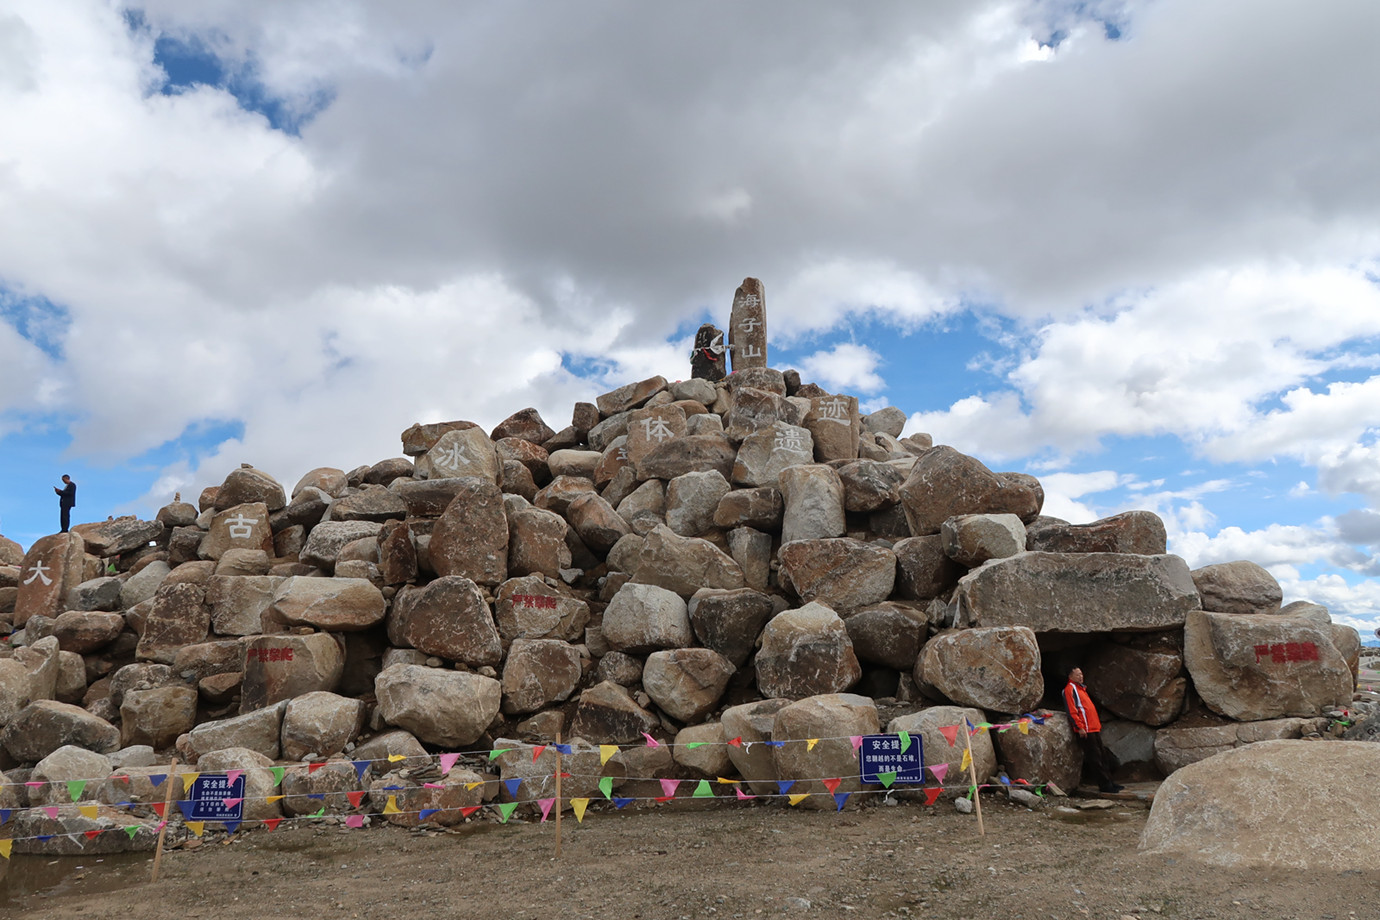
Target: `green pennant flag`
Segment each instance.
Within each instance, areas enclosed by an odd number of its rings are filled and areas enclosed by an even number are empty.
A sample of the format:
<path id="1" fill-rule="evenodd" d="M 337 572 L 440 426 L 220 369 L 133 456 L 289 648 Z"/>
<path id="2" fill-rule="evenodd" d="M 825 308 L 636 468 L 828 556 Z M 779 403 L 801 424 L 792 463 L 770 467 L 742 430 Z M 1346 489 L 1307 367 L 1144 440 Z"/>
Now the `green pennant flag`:
<path id="1" fill-rule="evenodd" d="M 705 744 L 707 742 L 689 742 L 682 745 L 689 750 L 693 750 Z"/>
<path id="2" fill-rule="evenodd" d="M 612 793 L 613 777 L 605 776 L 600 779 L 598 783 L 599 790 L 604 794 L 606 798 L 612 799 Z"/>
<path id="3" fill-rule="evenodd" d="M 898 733 L 901 743 L 901 752 L 903 753 L 908 750 L 912 742 L 912 741 L 909 731 L 901 731 Z"/>
<path id="4" fill-rule="evenodd" d="M 971 800 L 976 796 L 978 787 L 975 784 L 969 787 L 967 798 Z"/>
<path id="5" fill-rule="evenodd" d="M 71 801 L 77 801 L 83 792 L 87 782 L 86 780 L 73 780 L 67 782 L 67 787 Z"/>
<path id="6" fill-rule="evenodd" d="M 316 813 L 309 815 L 309 817 L 319 817 L 324 816 L 327 808 L 323 805 Z"/>
<path id="7" fill-rule="evenodd" d="M 131 841 L 137 834 L 140 826 L 138 825 L 131 825 L 123 828 L 124 831 L 128 836 Z"/>
<path id="8" fill-rule="evenodd" d="M 278 766 L 268 768 L 275 778 L 274 787 L 280 786 L 284 778 L 285 772 L 285 768 Z"/>
<path id="9" fill-rule="evenodd" d="M 488 760 L 492 761 L 503 754 L 513 749 L 494 749 L 489 752 Z"/>
<path id="10" fill-rule="evenodd" d="M 509 803 L 501 803 L 497 806 L 500 813 L 500 822 L 506 824 L 515 809 L 519 803 L 515 802 Z"/>
<path id="11" fill-rule="evenodd" d="M 897 771 L 887 771 L 889 772 L 877 773 L 877 780 L 887 789 L 891 788 L 897 777 Z"/>
<path id="12" fill-rule="evenodd" d="M 714 797 L 711 787 L 708 780 L 701 779 L 698 783 L 692 797 Z"/>

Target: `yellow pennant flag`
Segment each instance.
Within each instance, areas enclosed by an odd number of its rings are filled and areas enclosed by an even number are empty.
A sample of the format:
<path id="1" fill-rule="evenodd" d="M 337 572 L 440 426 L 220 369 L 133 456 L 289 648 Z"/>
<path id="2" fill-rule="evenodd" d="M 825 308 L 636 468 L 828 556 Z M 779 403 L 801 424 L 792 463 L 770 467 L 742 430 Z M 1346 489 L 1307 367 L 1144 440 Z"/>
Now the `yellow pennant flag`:
<path id="1" fill-rule="evenodd" d="M 478 781 L 465 784 L 467 790 L 471 791 L 478 787 L 483 785 L 483 781 Z"/>
<path id="2" fill-rule="evenodd" d="M 808 792 L 803 794 L 792 794 L 788 796 L 789 801 L 791 806 L 795 806 L 808 797 Z"/>
<path id="3" fill-rule="evenodd" d="M 99 812 L 98 806 L 92 805 L 86 805 L 84 806 L 78 806 L 78 810 L 81 815 L 89 819 L 97 819 Z"/>
<path id="4" fill-rule="evenodd" d="M 968 770 L 972 762 L 970 750 L 965 750 L 962 759 L 960 766 L 960 771 Z"/>
<path id="5" fill-rule="evenodd" d="M 570 799 L 571 806 L 577 819 L 577 823 L 582 823 L 590 799 L 586 797 L 579 797 Z"/>
<path id="6" fill-rule="evenodd" d="M 601 765 L 606 764 L 610 758 L 620 751 L 617 745 L 600 745 Z"/>
<path id="7" fill-rule="evenodd" d="M 13 841 L 8 839 L 0 840 L 0 856 L 8 860 L 10 857 L 12 849 Z"/>
<path id="8" fill-rule="evenodd" d="M 280 801 L 286 797 L 283 795 L 268 796 L 265 801 L 271 804 Z"/>
<path id="9" fill-rule="evenodd" d="M 201 773 L 181 773 L 184 789 L 184 794 L 190 790 L 192 786 L 199 777 Z"/>
<path id="10" fill-rule="evenodd" d="M 202 836 L 204 832 L 205 822 L 196 821 L 194 822 L 186 822 L 186 826 L 198 838 Z"/>
<path id="11" fill-rule="evenodd" d="M 390 763 L 394 763 L 402 761 L 407 759 L 406 755 L 396 754 L 392 754 L 387 758 Z"/>
<path id="12" fill-rule="evenodd" d="M 807 739 L 807 751 L 812 751 L 817 744 L 819 740 L 818 738 Z"/>
<path id="13" fill-rule="evenodd" d="M 383 814 L 396 814 L 401 813 L 401 809 L 397 805 L 395 795 L 389 795 L 385 806 L 382 811 Z"/>
<path id="14" fill-rule="evenodd" d="M 1028 735 L 1029 731 L 1029 720 L 1021 720 L 1018 725 L 1019 731 L 1024 735 Z"/>

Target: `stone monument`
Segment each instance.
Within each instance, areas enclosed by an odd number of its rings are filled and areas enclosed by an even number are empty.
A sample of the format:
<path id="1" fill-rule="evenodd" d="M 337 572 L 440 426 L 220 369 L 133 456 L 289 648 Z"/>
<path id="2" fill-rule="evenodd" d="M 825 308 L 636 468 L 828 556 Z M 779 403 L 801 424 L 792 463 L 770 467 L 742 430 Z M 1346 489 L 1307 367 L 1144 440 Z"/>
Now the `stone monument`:
<path id="1" fill-rule="evenodd" d="M 735 293 L 731 314 L 729 337 L 729 347 L 732 358 L 732 368 L 734 372 L 747 368 L 768 368 L 764 289 L 760 280 L 747 277 Z"/>

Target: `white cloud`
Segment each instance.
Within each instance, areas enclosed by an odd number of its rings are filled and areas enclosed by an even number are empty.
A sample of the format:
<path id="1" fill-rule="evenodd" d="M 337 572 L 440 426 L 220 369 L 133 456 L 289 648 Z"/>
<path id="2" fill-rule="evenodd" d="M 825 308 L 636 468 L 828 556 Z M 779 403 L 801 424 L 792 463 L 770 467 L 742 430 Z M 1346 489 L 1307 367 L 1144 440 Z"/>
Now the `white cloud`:
<path id="1" fill-rule="evenodd" d="M 876 372 L 882 360 L 877 353 L 868 347 L 852 343 L 840 343 L 830 350 L 820 351 L 801 359 L 799 368 L 804 382 L 814 381 L 830 392 L 857 393 L 870 394 L 886 388 L 885 380 Z"/>

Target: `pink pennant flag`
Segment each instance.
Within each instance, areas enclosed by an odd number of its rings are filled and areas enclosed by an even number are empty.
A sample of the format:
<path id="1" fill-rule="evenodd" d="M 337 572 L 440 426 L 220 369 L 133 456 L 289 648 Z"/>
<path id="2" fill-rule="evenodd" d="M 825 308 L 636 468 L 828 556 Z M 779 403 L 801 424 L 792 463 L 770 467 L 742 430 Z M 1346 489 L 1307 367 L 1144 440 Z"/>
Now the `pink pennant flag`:
<path id="1" fill-rule="evenodd" d="M 546 822 L 556 800 L 553 797 L 538 800 L 542 815 L 541 822 Z"/>
<path id="2" fill-rule="evenodd" d="M 363 815 L 351 815 L 346 818 L 346 826 L 353 828 L 363 828 L 365 819 Z"/>
<path id="3" fill-rule="evenodd" d="M 644 732 L 642 734 L 647 742 L 647 746 L 652 748 L 659 747 L 659 743 L 648 733 Z"/>
<path id="4" fill-rule="evenodd" d="M 532 757 L 533 763 L 537 762 L 537 761 L 548 745 L 535 745 L 533 748 Z"/>
<path id="5" fill-rule="evenodd" d="M 938 729 L 951 747 L 956 745 L 957 734 L 960 726 L 943 726 Z"/>
<path id="6" fill-rule="evenodd" d="M 24 784 L 28 787 L 33 788 L 39 788 L 48 784 L 42 781 L 28 781 Z"/>
<path id="7" fill-rule="evenodd" d="M 424 783 L 424 788 L 441 789 L 446 788 L 445 784 L 439 783 L 429 782 Z"/>
<path id="8" fill-rule="evenodd" d="M 227 771 L 227 780 L 232 787 L 238 778 L 243 775 L 244 771 L 236 769 L 238 770 L 233 770 Z"/>
<path id="9" fill-rule="evenodd" d="M 662 778 L 660 782 L 664 795 L 668 797 L 674 796 L 680 783 L 680 779 L 670 779 Z"/>
<path id="10" fill-rule="evenodd" d="M 862 742 L 862 736 L 856 735 L 850 736 L 850 740 L 854 753 L 860 749 Z"/>
<path id="11" fill-rule="evenodd" d="M 741 786 L 735 786 L 735 790 L 738 800 L 745 800 L 754 799 L 755 795 L 745 793 Z"/>
<path id="12" fill-rule="evenodd" d="M 59 808 L 56 806 L 49 806 L 42 809 L 50 818 L 56 820 L 59 814 Z"/>
<path id="13" fill-rule="evenodd" d="M 439 755 L 439 760 L 442 773 L 446 774 L 454 767 L 461 755 L 458 753 L 444 753 Z"/>
<path id="14" fill-rule="evenodd" d="M 228 809 L 233 809 L 235 806 L 244 801 L 243 797 L 235 798 L 228 797 L 223 799 L 224 806 Z"/>
<path id="15" fill-rule="evenodd" d="M 937 782 L 943 783 L 949 767 L 948 763 L 932 764 L 928 767 Z"/>

